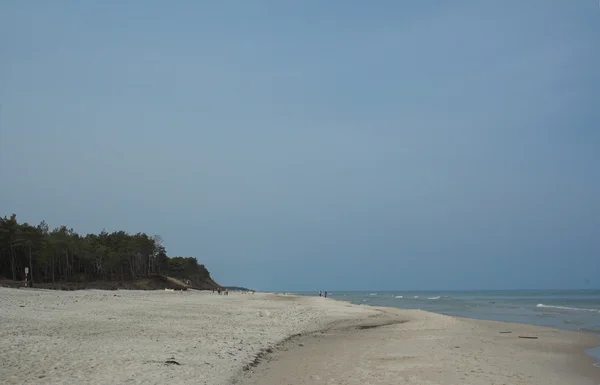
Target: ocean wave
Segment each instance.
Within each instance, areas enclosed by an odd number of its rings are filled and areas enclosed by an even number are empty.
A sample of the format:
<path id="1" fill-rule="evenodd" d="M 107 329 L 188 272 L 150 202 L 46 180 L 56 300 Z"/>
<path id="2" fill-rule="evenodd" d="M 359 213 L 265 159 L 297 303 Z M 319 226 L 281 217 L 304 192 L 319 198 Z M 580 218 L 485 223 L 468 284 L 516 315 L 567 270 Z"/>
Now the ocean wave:
<path id="1" fill-rule="evenodd" d="M 579 308 L 562 306 L 557 306 L 541 304 L 537 304 L 536 308 L 546 308 L 563 310 L 574 311 L 584 311 L 600 313 L 600 310 L 598 309 Z"/>
<path id="2" fill-rule="evenodd" d="M 440 296 L 437 296 L 433 297 L 428 297 L 429 300 L 436 300 L 440 299 Z"/>
<path id="3" fill-rule="evenodd" d="M 368 294 L 371 296 L 375 296 L 379 293 L 372 293 Z"/>
<path id="4" fill-rule="evenodd" d="M 393 298 L 402 299 L 405 298 L 401 295 L 398 295 Z"/>
<path id="5" fill-rule="evenodd" d="M 420 297 L 418 296 L 414 296 L 415 299 L 418 299 Z"/>

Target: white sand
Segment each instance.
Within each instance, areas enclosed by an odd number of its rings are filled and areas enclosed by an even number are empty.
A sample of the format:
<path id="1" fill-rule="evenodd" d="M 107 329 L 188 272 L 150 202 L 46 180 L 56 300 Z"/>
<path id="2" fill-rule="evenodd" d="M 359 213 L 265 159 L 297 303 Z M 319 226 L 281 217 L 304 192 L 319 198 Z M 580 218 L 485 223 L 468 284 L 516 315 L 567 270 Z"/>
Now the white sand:
<path id="1" fill-rule="evenodd" d="M 489 385 L 493 384 L 600 385 L 600 369 L 594 367 L 582 351 L 598 342 L 587 334 L 531 326 L 454 318 L 426 312 L 357 306 L 317 297 L 235 294 L 225 296 L 191 291 L 182 293 L 158 291 L 87 291 L 67 292 L 0 288 L 0 384 L 229 384 L 233 382 L 262 385 L 297 384 L 409 384 Z M 278 346 L 258 366 L 243 370 L 258 353 L 299 332 L 306 333 Z M 393 323 L 392 325 L 364 329 L 360 326 Z M 537 340 L 518 339 L 519 335 L 537 336 Z M 168 360 L 177 361 L 181 365 L 165 364 Z M 503 335 L 499 331 L 513 331 Z"/>
<path id="2" fill-rule="evenodd" d="M 225 384 L 261 351 L 293 334 L 323 327 L 326 323 L 341 318 L 367 316 L 375 311 L 321 298 L 231 293 L 227 296 L 195 291 L 182 292 L 146 291 L 80 291 L 70 292 L 0 288 L 0 384 Z M 164 364 L 168 360 L 177 361 L 180 365 Z"/>

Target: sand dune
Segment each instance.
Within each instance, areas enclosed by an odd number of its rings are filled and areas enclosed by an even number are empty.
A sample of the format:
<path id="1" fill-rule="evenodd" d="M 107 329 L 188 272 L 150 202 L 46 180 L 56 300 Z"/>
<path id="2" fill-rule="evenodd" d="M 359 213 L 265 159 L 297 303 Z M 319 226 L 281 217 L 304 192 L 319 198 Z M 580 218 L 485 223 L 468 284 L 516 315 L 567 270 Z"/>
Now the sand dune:
<path id="1" fill-rule="evenodd" d="M 573 385 L 598 384 L 600 372 L 583 353 L 583 349 L 597 342 L 591 335 L 529 326 L 460 319 L 419 311 L 406 311 L 356 306 L 329 299 L 265 294 L 231 294 L 227 296 L 198 292 L 89 291 L 67 292 L 0 288 L 0 378 L 2 384 L 115 384 L 312 384 L 563 384 Z M 539 337 L 537 339 L 519 339 L 519 335 Z M 304 334 L 280 343 L 298 332 Z M 256 360 L 257 355 L 265 358 L 260 362 Z"/>

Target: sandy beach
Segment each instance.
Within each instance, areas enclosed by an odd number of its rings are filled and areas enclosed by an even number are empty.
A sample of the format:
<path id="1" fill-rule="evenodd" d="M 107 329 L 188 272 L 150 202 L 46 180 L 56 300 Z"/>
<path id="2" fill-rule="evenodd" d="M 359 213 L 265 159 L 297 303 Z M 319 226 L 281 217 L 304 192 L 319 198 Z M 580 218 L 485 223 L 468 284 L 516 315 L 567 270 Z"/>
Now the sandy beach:
<path id="1" fill-rule="evenodd" d="M 357 306 L 330 299 L 269 294 L 250 294 L 232 293 L 227 297 L 206 292 L 120 291 L 85 291 L 67 292 L 0 288 L 0 377 L 3 384 L 323 384 L 541 384 L 596 385 L 600 383 L 600 371 L 583 352 L 599 343 L 593 335 L 524 325 L 454 318 L 422 311 Z"/>
<path id="2" fill-rule="evenodd" d="M 379 315 L 363 321 L 341 323 L 323 333 L 319 332 L 289 341 L 264 364 L 252 373 L 244 375 L 239 381 L 245 385 L 306 384 L 377 384 L 462 385 L 534 385 L 600 385 L 600 371 L 584 353 L 584 349 L 595 345 L 597 338 L 581 333 L 526 325 L 455 318 L 417 310 L 400 310 L 378 307 Z"/>

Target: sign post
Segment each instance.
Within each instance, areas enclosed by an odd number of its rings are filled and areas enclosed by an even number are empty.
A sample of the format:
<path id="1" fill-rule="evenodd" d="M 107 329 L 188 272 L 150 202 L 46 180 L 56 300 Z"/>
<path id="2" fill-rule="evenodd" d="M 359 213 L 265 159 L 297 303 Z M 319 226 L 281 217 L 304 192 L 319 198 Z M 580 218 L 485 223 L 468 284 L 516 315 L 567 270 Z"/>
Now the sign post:
<path id="1" fill-rule="evenodd" d="M 25 267 L 25 287 L 28 287 L 28 279 L 29 267 Z"/>

